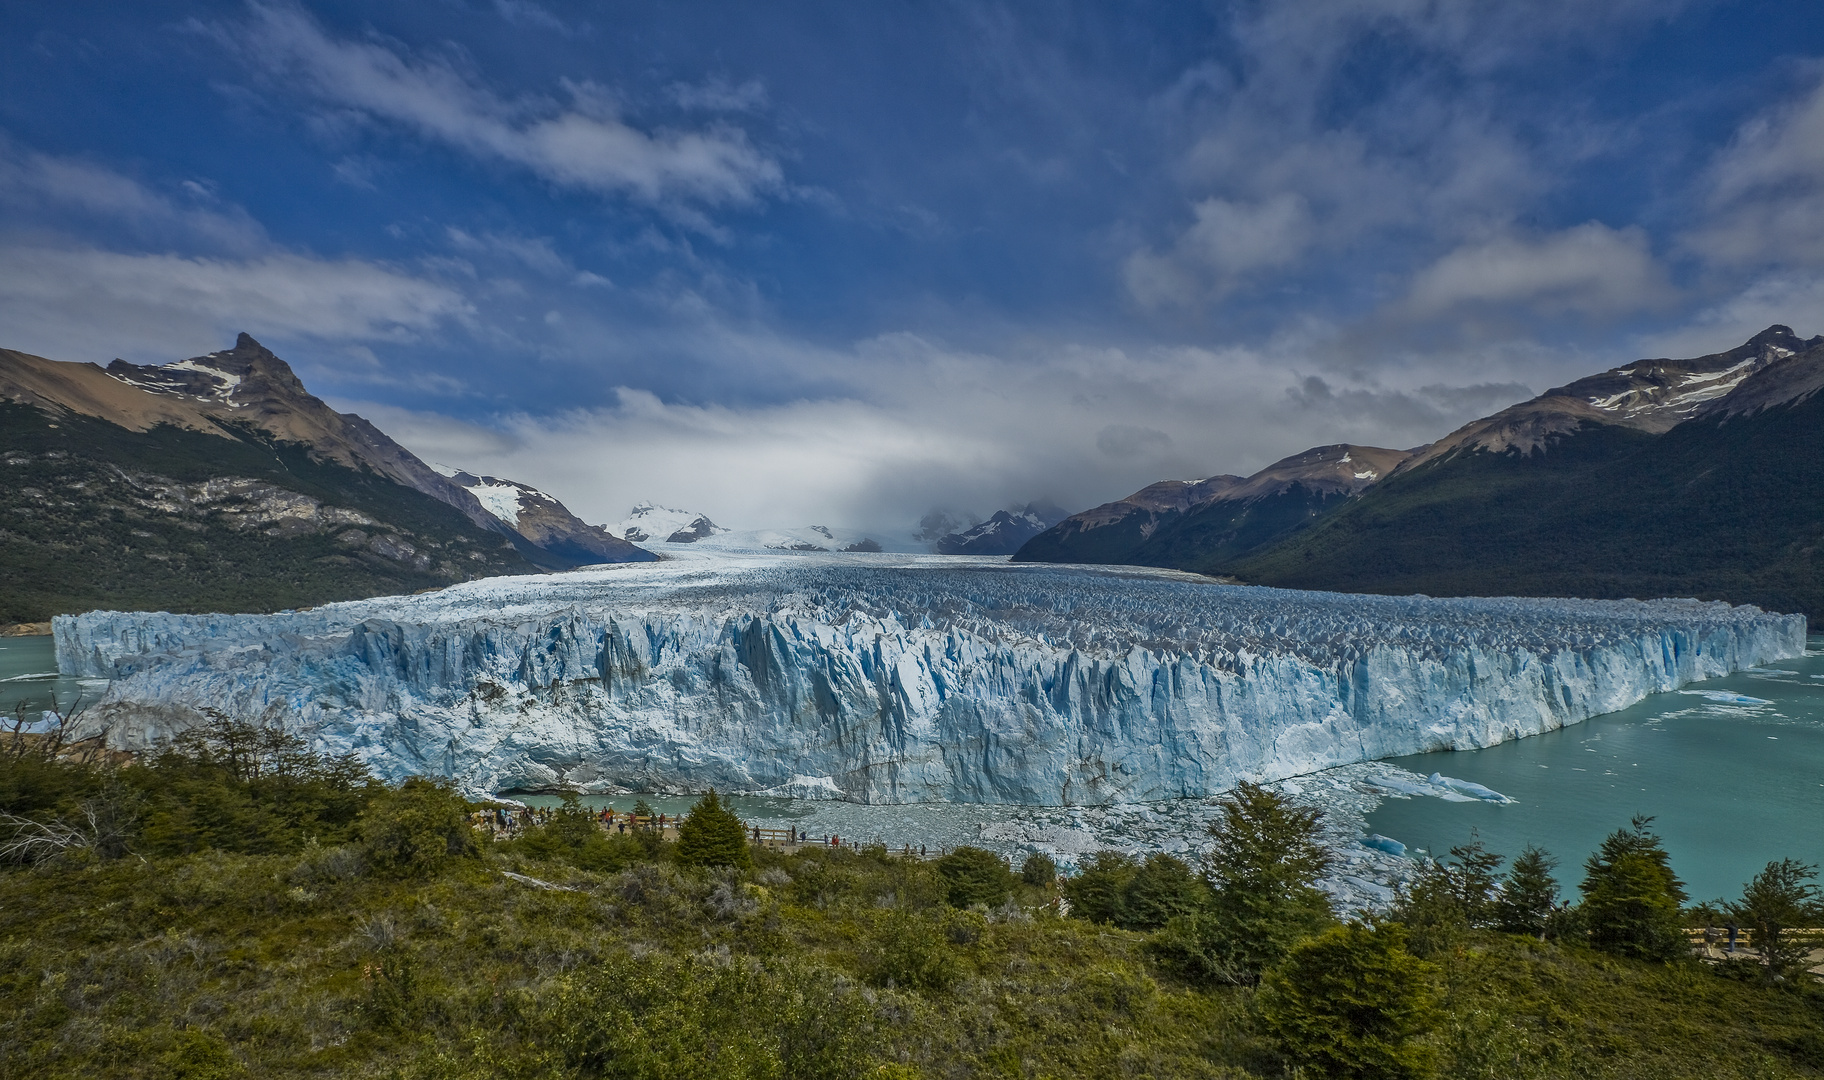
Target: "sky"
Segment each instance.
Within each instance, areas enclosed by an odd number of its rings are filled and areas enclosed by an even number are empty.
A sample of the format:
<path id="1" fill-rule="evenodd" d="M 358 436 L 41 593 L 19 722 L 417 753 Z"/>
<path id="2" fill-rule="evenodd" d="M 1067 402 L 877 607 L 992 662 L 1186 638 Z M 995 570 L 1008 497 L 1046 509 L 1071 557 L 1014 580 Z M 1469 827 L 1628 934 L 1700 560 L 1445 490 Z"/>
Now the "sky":
<path id="1" fill-rule="evenodd" d="M 63 360 L 166 362 L 227 347 L 244 329 L 291 363 L 315 394 L 370 418 L 424 458 L 542 486 L 589 521 L 615 523 L 640 499 L 691 509 L 738 528 L 827 525 L 909 532 L 929 510 L 974 517 L 1038 499 L 1081 510 L 1161 479 L 1248 472 L 1315 444 L 1415 446 L 1548 387 L 1643 356 L 1692 356 L 1729 348 L 1776 321 L 1807 335 L 1824 331 L 1824 12 L 1815 1 L 1303 0 L 1210 3 L 687 3 L 419 0 L 115 3 L 22 0 L 0 7 L 0 345 Z"/>

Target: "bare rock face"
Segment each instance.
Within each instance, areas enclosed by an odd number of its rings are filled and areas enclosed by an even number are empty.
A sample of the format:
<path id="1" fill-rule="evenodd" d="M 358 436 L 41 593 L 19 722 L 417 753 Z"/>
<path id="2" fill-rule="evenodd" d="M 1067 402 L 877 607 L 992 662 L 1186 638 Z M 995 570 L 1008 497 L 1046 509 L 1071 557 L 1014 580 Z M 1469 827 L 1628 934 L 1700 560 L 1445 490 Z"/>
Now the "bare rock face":
<path id="1" fill-rule="evenodd" d="M 571 786 L 587 791 L 825 792 L 858 802 L 1123 803 L 1208 795 L 1243 779 L 1266 781 L 1386 756 L 1492 745 L 1626 707 L 1646 695 L 1803 652 L 1806 620 L 1718 603 L 1384 597 L 1229 587 L 1171 571 L 1022 565 L 996 560 L 774 553 L 695 557 L 554 576 L 475 581 L 427 595 L 352 602 L 265 617 L 96 612 L 55 621 L 60 670 L 111 681 L 106 699 L 90 714 L 120 748 L 140 748 L 198 721 L 207 709 L 284 724 L 327 752 L 354 752 L 385 776 L 449 775 L 470 791 Z"/>

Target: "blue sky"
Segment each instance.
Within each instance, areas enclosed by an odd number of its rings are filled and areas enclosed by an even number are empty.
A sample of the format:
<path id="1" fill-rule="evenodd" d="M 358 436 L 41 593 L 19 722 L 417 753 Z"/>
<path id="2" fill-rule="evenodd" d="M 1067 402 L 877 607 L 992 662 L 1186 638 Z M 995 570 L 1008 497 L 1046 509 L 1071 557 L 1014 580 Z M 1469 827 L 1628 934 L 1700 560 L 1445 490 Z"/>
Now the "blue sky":
<path id="1" fill-rule="evenodd" d="M 1245 472 L 1319 442 L 1412 446 L 1545 387 L 1643 355 L 1690 355 L 1732 346 L 1773 321 L 1824 331 L 1824 14 L 1816 4 L 1330 0 L 1266 4 L 562 4 L 529 0 L 104 4 L 72 1 L 0 9 L 0 344 L 67 360 L 165 361 L 220 348 L 245 328 L 291 361 L 317 393 L 370 417 L 425 456 L 546 486 L 591 520 L 614 521 L 642 497 L 701 510 L 731 525 L 905 528 L 934 506 L 976 514 L 1042 497 L 1079 510 L 1161 478 Z"/>

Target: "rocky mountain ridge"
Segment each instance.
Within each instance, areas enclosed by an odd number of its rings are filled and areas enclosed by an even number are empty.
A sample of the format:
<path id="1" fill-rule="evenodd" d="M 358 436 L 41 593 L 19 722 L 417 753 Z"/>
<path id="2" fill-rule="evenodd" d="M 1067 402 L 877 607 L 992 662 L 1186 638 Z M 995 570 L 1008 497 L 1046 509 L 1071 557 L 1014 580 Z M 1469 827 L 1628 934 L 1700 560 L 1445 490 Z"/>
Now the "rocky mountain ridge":
<path id="1" fill-rule="evenodd" d="M 1416 452 L 1334 443 L 1284 458 L 1249 476 L 1220 475 L 1194 481 L 1161 481 L 1122 499 L 1069 516 L 1016 551 L 1015 561 L 1090 562 L 1128 561 L 1143 565 L 1171 565 L 1172 550 L 1184 542 L 1177 534 L 1186 529 L 1199 536 L 1213 530 L 1254 547 L 1271 541 L 1338 499 L 1356 497 Z"/>
<path id="2" fill-rule="evenodd" d="M 1686 360 L 1644 359 L 1572 382 L 1464 426 L 1415 453 L 1399 467 L 1408 470 L 1468 449 L 1499 453 L 1512 449 L 1528 454 L 1546 450 L 1553 438 L 1592 424 L 1605 424 L 1659 435 L 1730 397 L 1758 372 L 1824 343 L 1824 334 L 1805 341 L 1784 325 L 1774 325 L 1735 349 Z"/>
<path id="3" fill-rule="evenodd" d="M 339 413 L 308 392 L 284 361 L 243 333 L 233 349 L 163 365 L 71 363 L 0 349 L 0 577 L 0 622 L 28 622 L 87 607 L 148 607 L 179 611 L 257 611 L 441 586 L 470 578 L 609 561 L 648 560 L 654 556 L 576 521 L 554 500 L 517 530 L 489 512 L 469 489 L 438 473 L 360 416 Z"/>
<path id="4" fill-rule="evenodd" d="M 1028 543 L 1015 558 L 1025 561 L 1131 563 L 1178 568 L 1285 587 L 1445 595 L 1699 596 L 1824 615 L 1824 469 L 1805 451 L 1824 421 L 1824 336 L 1803 338 L 1776 324 L 1734 349 L 1687 360 L 1644 359 L 1581 379 L 1480 419 L 1414 451 L 1374 451 L 1374 474 L 1341 484 L 1297 467 L 1299 459 L 1322 466 L 1338 448 L 1316 448 L 1256 474 L 1270 495 L 1235 501 L 1256 479 L 1178 484 L 1178 502 L 1171 484 L 1155 484 L 1119 502 L 1076 515 Z M 1348 449 L 1351 462 L 1368 459 L 1368 449 Z M 1263 473 L 1281 470 L 1274 484 Z"/>

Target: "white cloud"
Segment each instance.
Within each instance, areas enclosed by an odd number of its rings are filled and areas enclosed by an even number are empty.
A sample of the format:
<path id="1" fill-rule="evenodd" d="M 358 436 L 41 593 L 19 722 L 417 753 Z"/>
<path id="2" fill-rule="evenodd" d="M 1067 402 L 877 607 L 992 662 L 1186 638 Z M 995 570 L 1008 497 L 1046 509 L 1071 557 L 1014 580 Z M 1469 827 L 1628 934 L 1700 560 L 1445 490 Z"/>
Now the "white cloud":
<path id="1" fill-rule="evenodd" d="M 1643 357 L 1694 357 L 1732 349 L 1773 324 L 1786 324 L 1804 338 L 1824 331 L 1824 277 L 1813 273 L 1792 272 L 1771 275 L 1754 282 L 1736 294 L 1703 309 L 1685 324 L 1655 332 L 1641 339 L 1638 350 Z"/>
<path id="2" fill-rule="evenodd" d="M 907 533 L 931 506 L 959 507 L 979 514 L 1044 497 L 1076 510 L 1123 495 L 1162 478 L 1248 472 L 1309 446 L 1341 441 L 1404 447 L 1436 438 L 1462 422 L 1528 395 L 1512 382 L 1464 387 L 1439 382 L 1437 371 L 1413 371 L 1411 387 L 1299 375 L 1297 357 L 1246 349 L 1161 348 L 1141 352 L 1063 346 L 1020 358 L 961 352 L 909 334 L 883 335 L 837 352 L 728 332 L 728 348 L 742 355 L 771 357 L 769 369 L 839 377 L 847 389 L 819 399 L 748 405 L 679 403 L 623 387 L 609 408 L 501 415 L 482 424 L 365 403 L 347 403 L 426 458 L 525 481 L 553 492 L 589 521 L 616 521 L 641 498 L 693 509 L 736 528 L 825 524 Z"/>
<path id="3" fill-rule="evenodd" d="M 1824 266 L 1824 83 L 1823 79 L 1806 94 L 1746 123 L 1712 165 L 1709 204 L 1711 219 L 1684 238 L 1683 247 L 1708 262 L 1728 266 Z"/>
<path id="4" fill-rule="evenodd" d="M 1189 307 L 1204 297 L 1217 297 L 1232 291 L 1257 272 L 1283 269 L 1298 263 L 1314 240 L 1315 225 L 1305 199 L 1296 193 L 1284 192 L 1259 201 L 1245 203 L 1212 197 L 1193 204 L 1194 222 L 1180 235 L 1173 250 L 1165 256 L 1146 249 L 1132 254 L 1123 270 L 1129 293 L 1145 307 L 1173 304 Z M 1208 270 L 1214 277 L 1207 282 L 1199 270 Z"/>
<path id="5" fill-rule="evenodd" d="M 1651 253 L 1646 233 L 1637 227 L 1615 230 L 1595 221 L 1540 237 L 1506 235 L 1456 248 L 1416 275 L 1400 308 L 1409 317 L 1432 318 L 1460 308 L 1522 306 L 1534 311 L 1553 314 L 1573 313 L 1594 316 L 1620 315 L 1660 306 L 1672 299 L 1672 288 Z"/>
<path id="6" fill-rule="evenodd" d="M 1545 137 L 1518 129 L 1511 103 L 1493 95 L 1500 83 L 1483 76 L 1574 39 L 1589 48 L 1609 29 L 1668 17 L 1679 4 L 1637 0 L 1595 6 L 1568 0 L 1516 5 L 1498 0 L 1310 0 L 1299 3 L 1243 3 L 1227 7 L 1236 53 L 1222 62 L 1200 61 L 1154 101 L 1153 120 L 1185 140 L 1174 174 L 1185 195 L 1165 240 L 1132 245 L 1121 267 L 1125 291 L 1143 307 L 1205 309 L 1236 293 L 1310 284 L 1300 276 L 1362 267 L 1355 286 L 1366 295 L 1383 288 L 1373 277 L 1397 267 L 1407 252 L 1446 250 L 1513 227 L 1540 194 L 1555 185 L 1559 168 L 1602 146 L 1576 118 L 1565 118 Z M 1361 94 L 1352 83 L 1365 48 L 1381 58 L 1386 81 Z M 1140 224 L 1141 236 L 1159 228 Z"/>
<path id="7" fill-rule="evenodd" d="M 551 30 L 566 36 L 574 34 L 571 28 L 546 8 L 529 0 L 494 0 L 495 11 L 508 23 L 518 26 Z"/>
<path id="8" fill-rule="evenodd" d="M 756 79 L 735 85 L 724 78 L 713 77 L 701 83 L 675 83 L 669 89 L 670 96 L 682 108 L 716 112 L 752 112 L 764 108 L 769 100 L 765 85 Z"/>
<path id="9" fill-rule="evenodd" d="M 0 250 L 0 324 L 7 326 L 7 345 L 56 357 L 160 354 L 167 359 L 217 347 L 239 330 L 279 338 L 310 338 L 329 341 L 396 340 L 412 338 L 470 312 L 464 297 L 456 290 L 393 267 L 353 259 L 327 260 L 283 252 L 242 258 L 123 253 L 93 249 L 9 245 Z"/>
<path id="10" fill-rule="evenodd" d="M 0 137 L 0 205 L 42 225 L 62 214 L 107 220 L 111 227 L 149 241 L 181 240 L 227 250 L 249 250 L 266 245 L 266 232 L 241 208 L 222 204 L 207 185 L 190 180 L 177 185 L 188 195 L 185 203 L 153 190 L 131 178 L 86 161 L 25 151 Z"/>
<path id="11" fill-rule="evenodd" d="M 558 185 L 610 194 L 627 194 L 654 204 L 679 201 L 709 205 L 750 203 L 782 184 L 779 163 L 754 146 L 742 130 L 720 123 L 697 130 L 642 131 L 625 122 L 613 97 L 594 83 L 563 82 L 569 102 L 503 98 L 447 58 L 407 55 L 379 42 L 332 39 L 308 14 L 295 6 L 255 3 L 250 21 L 227 36 L 250 49 L 258 61 L 325 103 L 403 127 L 477 157 L 519 165 Z"/>

